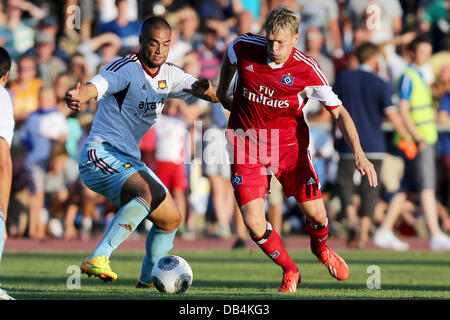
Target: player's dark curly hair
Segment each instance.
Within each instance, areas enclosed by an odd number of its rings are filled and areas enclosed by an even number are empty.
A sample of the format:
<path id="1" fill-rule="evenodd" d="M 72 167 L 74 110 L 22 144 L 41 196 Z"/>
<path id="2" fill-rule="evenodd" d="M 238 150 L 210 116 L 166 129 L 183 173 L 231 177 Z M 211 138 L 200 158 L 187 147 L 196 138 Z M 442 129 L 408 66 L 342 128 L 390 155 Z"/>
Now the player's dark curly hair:
<path id="1" fill-rule="evenodd" d="M 9 70 L 10 72 L 11 64 L 11 58 L 7 50 L 2 47 L 0 47 L 0 77 L 3 77 Z"/>

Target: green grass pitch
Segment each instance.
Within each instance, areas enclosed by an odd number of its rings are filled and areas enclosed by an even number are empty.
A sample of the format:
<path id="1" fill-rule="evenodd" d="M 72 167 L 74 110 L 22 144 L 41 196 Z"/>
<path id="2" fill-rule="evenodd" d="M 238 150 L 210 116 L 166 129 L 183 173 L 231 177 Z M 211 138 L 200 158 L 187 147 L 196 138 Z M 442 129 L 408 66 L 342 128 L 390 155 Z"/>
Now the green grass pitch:
<path id="1" fill-rule="evenodd" d="M 192 287 L 184 294 L 174 295 L 161 294 L 154 289 L 135 289 L 134 286 L 139 275 L 143 251 L 116 251 L 111 258 L 111 267 L 119 275 L 118 280 L 112 283 L 104 283 L 97 278 L 81 275 L 80 288 L 68 288 L 67 284 L 76 285 L 75 277 L 77 268 L 89 252 L 79 251 L 55 252 L 10 252 L 4 253 L 0 274 L 0 280 L 9 294 L 20 300 L 135 300 L 158 299 L 209 300 L 264 300 L 287 299 L 351 299 L 450 299 L 450 254 L 443 252 L 414 251 L 406 252 L 339 250 L 340 255 L 345 258 L 350 268 L 350 277 L 346 281 L 340 282 L 331 277 L 325 267 L 315 259 L 309 250 L 288 250 L 299 267 L 302 275 L 302 282 L 296 294 L 281 294 L 277 292 L 281 279 L 281 269 L 260 251 L 256 249 L 234 250 L 174 251 L 170 253 L 181 256 L 189 262 L 193 270 L 194 278 Z M 372 265 L 379 266 L 381 289 L 367 289 L 368 278 L 374 275 L 370 270 Z"/>

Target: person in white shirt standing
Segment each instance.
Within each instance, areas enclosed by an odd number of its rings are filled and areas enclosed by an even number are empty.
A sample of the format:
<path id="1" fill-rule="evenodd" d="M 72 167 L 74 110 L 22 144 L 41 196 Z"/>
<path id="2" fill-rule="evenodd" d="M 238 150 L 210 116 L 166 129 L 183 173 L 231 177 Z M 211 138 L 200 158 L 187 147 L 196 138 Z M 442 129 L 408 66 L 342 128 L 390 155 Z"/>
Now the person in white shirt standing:
<path id="1" fill-rule="evenodd" d="M 143 219 L 148 218 L 154 223 L 146 239 L 146 254 L 143 260 L 140 278 L 136 287 L 152 287 L 151 270 L 153 265 L 173 247 L 173 240 L 177 229 L 181 222 L 181 215 L 167 189 L 159 179 L 140 159 L 139 144 L 143 136 L 153 125 L 160 115 L 167 98 L 180 98 L 188 101 L 199 98 L 218 103 L 215 89 L 207 79 L 198 80 L 173 64 L 165 63 L 169 52 L 171 39 L 171 28 L 165 19 L 155 16 L 147 19 L 143 24 L 139 41 L 141 46 L 137 54 L 131 54 L 110 63 L 84 85 L 78 83 L 75 88 L 67 92 L 66 99 L 68 107 L 74 110 L 80 110 L 80 105 L 95 97 L 99 103 L 90 134 L 80 155 L 79 165 L 81 178 L 89 188 L 103 195 L 120 208 L 94 252 L 81 265 L 82 272 L 99 277 L 105 281 L 117 280 L 117 274 L 112 271 L 109 264 L 110 255 L 135 229 Z"/>
<path id="2" fill-rule="evenodd" d="M 8 204 L 11 190 L 12 178 L 12 163 L 10 151 L 10 146 L 12 141 L 15 123 L 14 118 L 14 113 L 12 101 L 10 95 L 4 87 L 8 79 L 11 66 L 11 59 L 9 53 L 2 47 L 0 47 L 0 115 L 1 113 L 0 122 L 0 263 L 1 261 L 4 245 L 6 238 L 6 223 Z M 14 300 L 13 298 L 0 288 L 0 300 Z"/>

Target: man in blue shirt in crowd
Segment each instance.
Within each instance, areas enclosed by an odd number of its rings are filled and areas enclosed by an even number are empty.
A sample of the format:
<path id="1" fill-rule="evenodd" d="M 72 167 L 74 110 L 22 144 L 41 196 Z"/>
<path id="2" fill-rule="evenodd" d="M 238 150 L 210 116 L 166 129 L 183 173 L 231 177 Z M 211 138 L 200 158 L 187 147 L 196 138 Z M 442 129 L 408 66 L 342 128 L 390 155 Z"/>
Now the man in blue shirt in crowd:
<path id="1" fill-rule="evenodd" d="M 116 4 L 118 11 L 118 15 L 116 19 L 112 21 L 104 23 L 99 26 L 99 34 L 110 32 L 117 34 L 120 37 L 122 45 L 120 51 L 121 55 L 123 55 L 136 52 L 139 47 L 139 36 L 141 31 L 142 23 L 140 20 L 130 21 L 128 18 L 128 5 L 127 0 L 116 0 Z"/>
<path id="2" fill-rule="evenodd" d="M 389 119 L 396 129 L 403 137 L 410 139 L 408 132 L 401 119 L 398 110 L 392 102 L 392 87 L 376 74 L 378 63 L 377 56 L 379 52 L 377 46 L 371 43 L 363 43 L 355 52 L 360 65 L 358 70 L 341 72 L 338 76 L 333 89 L 346 107 L 355 123 L 363 149 L 368 159 L 373 163 L 378 174 L 380 174 L 383 156 L 386 152 L 385 137 L 381 127 L 385 116 Z M 336 142 L 336 148 L 340 156 L 338 175 L 338 183 L 342 204 L 348 220 L 348 226 L 351 231 L 348 243 L 350 246 L 364 248 L 369 239 L 369 232 L 376 202 L 380 192 L 380 186 L 371 189 L 366 179 L 361 179 L 361 205 L 359 214 L 361 218 L 359 222 L 357 207 L 353 201 L 353 195 L 355 191 L 354 174 L 356 169 L 352 151 L 345 142 L 343 137 L 339 137 Z"/>

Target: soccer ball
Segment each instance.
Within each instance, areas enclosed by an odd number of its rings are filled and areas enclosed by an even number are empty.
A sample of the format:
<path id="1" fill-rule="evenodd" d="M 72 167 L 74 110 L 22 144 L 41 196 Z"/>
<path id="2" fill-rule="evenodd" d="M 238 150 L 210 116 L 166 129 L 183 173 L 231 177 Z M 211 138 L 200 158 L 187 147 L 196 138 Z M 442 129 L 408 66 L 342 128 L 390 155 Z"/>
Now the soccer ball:
<path id="1" fill-rule="evenodd" d="M 184 259 L 178 256 L 170 255 L 161 258 L 152 268 L 152 281 L 157 290 L 164 293 L 182 293 L 189 289 L 192 283 L 193 277 L 192 269 Z"/>

